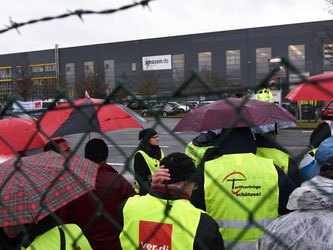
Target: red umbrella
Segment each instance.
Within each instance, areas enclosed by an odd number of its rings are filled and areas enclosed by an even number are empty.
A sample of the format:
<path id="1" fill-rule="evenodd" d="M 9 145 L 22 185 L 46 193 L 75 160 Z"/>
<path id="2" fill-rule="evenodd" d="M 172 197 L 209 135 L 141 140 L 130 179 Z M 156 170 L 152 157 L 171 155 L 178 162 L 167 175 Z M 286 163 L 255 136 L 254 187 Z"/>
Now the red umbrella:
<path id="1" fill-rule="evenodd" d="M 142 124 L 145 120 L 133 111 L 122 105 L 116 104 L 105 103 L 106 100 L 90 98 L 83 98 L 73 102 L 73 104 L 67 103 L 59 105 L 53 110 L 46 112 L 39 120 L 41 130 L 51 137 L 61 136 L 70 134 L 92 132 L 104 132 L 127 128 L 142 128 Z"/>
<path id="2" fill-rule="evenodd" d="M 227 98 L 191 111 L 182 118 L 173 130 L 174 132 L 183 131 L 204 131 L 218 129 L 237 127 L 253 127 L 268 124 L 272 124 L 280 122 L 296 122 L 296 118 L 285 109 L 273 103 L 249 99 L 231 98 Z"/>
<path id="3" fill-rule="evenodd" d="M 324 73 L 326 74 L 321 74 L 310 77 L 307 82 L 298 85 L 291 90 L 285 98 L 290 100 L 293 101 L 312 100 L 325 101 L 333 101 L 333 73 Z"/>
<path id="4" fill-rule="evenodd" d="M 40 154 L 21 158 L 19 162 L 14 158 L 0 164 L 0 227 L 21 224 L 32 223 L 40 220 L 75 199 L 86 193 L 94 188 L 98 169 L 98 165 L 82 157 L 75 155 L 67 162 L 68 159 L 52 151 L 48 151 Z"/>
<path id="5" fill-rule="evenodd" d="M 36 121 L 31 119 L 21 118 L 8 118 L 6 119 L 0 120 L 0 155 L 7 154 L 12 154 L 16 152 L 24 150 L 44 147 L 47 142 L 48 142 L 47 138 L 40 133 L 37 132 L 36 127 Z"/>

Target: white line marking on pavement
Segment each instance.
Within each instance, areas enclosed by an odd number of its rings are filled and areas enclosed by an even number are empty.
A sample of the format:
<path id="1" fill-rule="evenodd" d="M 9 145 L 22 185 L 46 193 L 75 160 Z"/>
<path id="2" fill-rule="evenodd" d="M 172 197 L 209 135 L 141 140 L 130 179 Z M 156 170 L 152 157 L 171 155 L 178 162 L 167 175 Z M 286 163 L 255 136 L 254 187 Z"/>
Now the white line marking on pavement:
<path id="1" fill-rule="evenodd" d="M 312 133 L 314 131 L 312 130 L 302 130 L 303 133 Z"/>
<path id="2" fill-rule="evenodd" d="M 137 145 L 118 145 L 119 147 L 128 148 L 136 148 L 139 146 Z M 161 148 L 169 148 L 169 146 L 158 146 Z M 114 147 L 117 145 L 109 145 L 111 144 L 107 145 L 109 147 Z"/>
<path id="3" fill-rule="evenodd" d="M 123 166 L 126 164 L 122 163 L 108 163 L 110 162 L 106 163 L 113 166 Z"/>

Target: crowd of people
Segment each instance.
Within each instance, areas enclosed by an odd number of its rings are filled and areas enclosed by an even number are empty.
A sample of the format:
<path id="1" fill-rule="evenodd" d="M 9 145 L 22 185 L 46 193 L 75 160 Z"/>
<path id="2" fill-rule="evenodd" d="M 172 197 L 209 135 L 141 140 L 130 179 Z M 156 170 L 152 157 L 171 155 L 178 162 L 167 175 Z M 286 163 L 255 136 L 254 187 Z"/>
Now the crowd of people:
<path id="1" fill-rule="evenodd" d="M 309 142 L 312 147 L 298 166 L 297 161 L 276 143 L 277 129 L 257 135 L 248 127 L 207 131 L 194 138 L 185 148 L 184 153 L 176 152 L 165 156 L 159 145 L 159 134 L 152 128 L 144 129 L 138 133 L 139 145 L 133 159 L 134 187 L 107 162 L 109 148 L 103 139 L 92 139 L 85 146 L 85 158 L 99 165 L 95 186 L 93 190 L 83 195 L 36 223 L 4 227 L 0 229 L 0 249 L 70 249 L 74 246 L 78 249 L 146 249 L 162 250 L 183 249 L 333 249 L 333 238 L 330 233 L 332 228 L 333 149 L 332 122 L 323 122 L 313 132 Z M 64 138 L 56 138 L 45 146 L 44 151 L 52 150 L 69 158 L 73 153 Z"/>

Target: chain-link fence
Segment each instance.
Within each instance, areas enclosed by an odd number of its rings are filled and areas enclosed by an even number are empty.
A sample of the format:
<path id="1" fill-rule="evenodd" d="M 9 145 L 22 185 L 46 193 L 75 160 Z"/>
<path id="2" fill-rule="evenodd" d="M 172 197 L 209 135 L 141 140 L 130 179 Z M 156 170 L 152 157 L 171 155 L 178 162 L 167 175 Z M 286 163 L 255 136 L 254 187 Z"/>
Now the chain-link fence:
<path id="1" fill-rule="evenodd" d="M 124 91 L 139 103 L 147 101 L 139 98 L 120 81 L 114 91 L 104 100 L 89 98 L 74 101 L 61 91 L 50 107 L 38 119 L 14 118 L 3 117 L 14 103 L 23 108 L 14 96 L 4 107 L 1 114 L 2 118 L 0 122 L 9 121 L 6 133 L 11 133 L 10 138 L 3 133 L 0 137 L 3 152 L 8 158 L 15 157 L 1 165 L 1 226 L 5 229 L 19 225 L 18 231 L 23 231 L 14 238 L 2 236 L 3 246 L 15 246 L 23 242 L 27 247 L 38 233 L 37 225 L 50 229 L 54 225 L 61 225 L 61 208 L 78 200 L 71 209 L 71 216 L 67 220 L 80 225 L 85 235 L 95 244 L 99 240 L 94 238 L 95 230 L 111 231 L 106 228 L 98 228 L 102 225 L 120 233 L 123 227 L 123 220 L 111 213 L 109 206 L 115 206 L 112 201 L 104 199 L 112 199 L 111 193 L 115 198 L 114 202 L 119 205 L 129 197 L 129 192 L 120 199 L 116 193 L 125 193 L 120 184 L 125 180 L 119 175 L 133 176 L 133 158 L 140 146 L 134 146 L 130 154 L 121 146 L 123 138 L 119 135 L 118 140 L 109 133 L 118 129 L 146 127 L 162 128 L 167 136 L 171 137 L 185 148 L 189 142 L 181 134 L 173 132 L 173 128 L 166 124 L 167 118 L 161 118 L 161 112 L 153 113 L 149 123 L 143 123 L 139 115 L 118 104 L 113 102 L 120 91 Z M 203 155 L 191 150 L 192 157 L 199 157 L 196 179 L 200 175 L 198 182 L 204 209 L 217 221 L 226 245 L 231 248 L 240 243 L 253 243 L 253 235 L 259 236 L 268 223 L 279 216 L 282 204 L 279 189 L 290 184 L 288 179 L 279 177 L 272 164 L 253 158 L 239 158 L 217 161 L 229 152 L 216 150 L 206 158 L 206 163 L 202 164 Z M 162 206 L 164 213 L 158 216 L 158 220 L 150 219 L 157 224 L 148 225 L 142 235 L 141 228 L 137 225 L 122 231 L 122 244 L 134 249 L 154 249 L 177 249 L 189 239 L 196 239 L 196 243 L 204 249 L 208 244 L 196 238 L 198 223 L 185 225 L 183 217 L 188 216 L 172 212 L 172 206 L 176 206 L 174 199 L 157 198 L 158 204 L 152 204 L 157 207 Z M 235 117 L 227 127 L 211 127 L 211 129 L 221 128 L 223 132 L 215 142 L 215 149 L 223 149 L 225 144 L 230 142 L 230 137 L 235 135 L 234 127 L 254 127 L 254 121 L 247 118 L 245 111 L 246 105 L 252 101 L 249 95 L 244 95 L 238 104 L 233 102 L 233 98 L 224 98 L 227 91 L 230 95 L 250 90 L 242 87 L 224 88 L 216 88 L 206 81 L 197 72 L 192 72 L 189 78 L 168 96 L 159 96 L 165 106 L 170 100 L 205 95 L 207 99 L 211 97 L 238 111 Z M 118 175 L 103 183 L 95 165 L 81 158 L 76 154 L 82 154 L 82 148 L 91 137 L 101 138 L 109 145 L 113 145 L 112 150 L 125 159 L 123 167 Z M 37 152 L 30 149 L 37 147 L 43 148 L 51 137 L 66 136 L 79 133 L 76 142 L 63 158 L 51 153 L 45 153 L 28 156 Z M 172 237 L 185 239 L 183 243 L 170 242 L 158 246 L 158 239 L 162 242 L 166 232 L 165 225 L 172 224 L 175 231 Z M 71 244 L 84 246 L 82 234 L 75 229 L 63 226 L 64 234 L 72 236 Z M 149 219 L 150 211 L 134 202 L 130 215 L 126 214 L 123 219 L 139 216 L 146 212 L 144 218 Z M 250 165 L 256 172 L 255 164 L 269 166 L 271 171 L 258 173 L 245 168 Z M 288 176 L 300 183 L 298 169 L 289 167 Z M 253 93 L 262 88 L 275 73 L 273 70 L 261 83 L 252 89 Z M 288 153 L 286 149 L 265 133 L 265 138 L 276 148 Z M 296 167 L 309 149 L 305 149 L 301 154 L 290 157 Z M 195 80 L 203 86 L 199 91 L 188 91 Z M 287 60 L 282 60 L 287 70 L 299 73 Z M 27 123 L 26 128 L 16 124 L 20 119 Z M 261 177 L 267 175 L 268 180 L 259 179 L 254 182 L 256 174 Z M 65 99 L 68 103 L 56 106 L 59 99 Z M 191 113 L 207 109 L 208 106 L 189 112 L 183 119 Z M 88 208 L 94 202 L 93 212 L 85 209 L 85 201 Z M 247 153 L 237 150 L 245 145 L 238 145 L 232 152 Z M 285 242 L 271 234 L 282 246 Z M 58 144 L 53 142 L 54 150 L 61 146 L 58 140 Z M 226 120 L 231 117 L 221 115 L 220 120 Z M 281 88 L 289 82 L 281 81 Z M 215 167 L 229 169 L 217 171 Z M 160 193 L 155 191 L 153 195 L 159 197 Z M 138 134 L 140 130 L 136 129 L 133 133 Z M 113 115 L 100 117 L 108 113 Z M 231 164 L 228 168 L 222 164 Z M 255 197 L 254 202 L 248 197 Z M 271 114 L 260 114 L 267 117 Z M 101 153 L 102 149 L 94 152 Z M 227 171 L 231 171 L 227 178 Z M 77 198 L 83 195 L 84 199 Z M 151 208 L 149 203 L 146 208 Z M 37 244 L 34 249 L 39 249 Z"/>
<path id="2" fill-rule="evenodd" d="M 112 93 L 104 99 L 88 98 L 73 100 L 60 90 L 57 97 L 47 109 L 36 119 L 31 112 L 25 110 L 17 97 L 11 97 L 0 112 L 0 155 L 2 163 L 0 169 L 0 249 L 13 249 L 23 247 L 30 249 L 38 249 L 58 242 L 57 248 L 89 249 L 88 239 L 91 246 L 98 249 L 118 249 L 122 245 L 124 249 L 185 249 L 190 248 L 211 249 L 213 239 L 211 230 L 199 230 L 202 214 L 191 207 L 188 203 L 179 205 L 177 201 L 184 199 L 188 186 L 184 185 L 174 191 L 173 186 L 152 184 L 150 192 L 153 199 L 128 198 L 134 195 L 134 179 L 142 186 L 148 179 L 149 187 L 152 172 L 157 168 L 146 169 L 147 179 L 134 172 L 133 160 L 142 146 L 136 139 L 142 127 L 163 131 L 163 137 L 169 137 L 181 150 L 169 148 L 165 152 L 187 152 L 196 162 L 196 173 L 189 180 L 198 183 L 198 189 L 193 192 L 191 202 L 197 207 L 206 211 L 217 223 L 227 248 L 254 249 L 256 240 L 273 219 L 288 212 L 286 206 L 289 195 L 294 188 L 291 180 L 298 186 L 302 181 L 298 167 L 303 157 L 307 155 L 311 145 L 296 155 L 292 155 L 268 133 L 264 133 L 262 137 L 279 158 L 273 162 L 256 156 L 256 154 L 265 157 L 262 150 L 260 155 L 255 140 L 248 137 L 243 128 L 259 129 L 257 125 L 266 125 L 264 132 L 276 132 L 279 127 L 289 127 L 284 122 L 294 122 L 291 115 L 282 110 L 273 118 L 275 104 L 265 103 L 263 108 L 252 100 L 259 89 L 267 88 L 267 84 L 283 66 L 287 73 L 298 74 L 301 83 L 307 80 L 289 61 L 282 58 L 281 63 L 264 77 L 258 85 L 244 87 L 228 82 L 210 81 L 207 73 L 193 71 L 171 94 L 154 97 L 140 98 L 121 80 Z M 197 100 L 204 97 L 215 102 L 186 114 L 182 119 L 190 121 L 178 131 L 214 132 L 214 143 L 200 148 L 191 145 L 185 134 L 174 131 L 175 124 L 168 122 L 166 107 L 172 100 Z M 138 6 L 147 6 L 150 1 L 140 1 L 120 8 L 100 11 L 78 10 L 56 16 L 33 20 L 23 23 L 12 22 L 2 33 L 27 25 L 75 15 L 79 17 L 90 14 L 108 14 Z M 118 103 L 124 94 L 142 106 L 153 100 L 161 101 L 159 108 L 145 121 L 136 113 Z M 121 162 L 110 164 L 119 170 L 119 175 L 103 161 L 110 160 L 101 141 L 91 147 L 92 157 L 84 148 L 91 138 L 101 138 Z M 296 103 L 284 100 L 281 104 L 298 118 L 302 118 L 302 111 Z M 269 230 L 268 237 L 283 249 L 289 247 L 285 239 Z M 286 95 L 290 89 L 288 74 L 279 80 L 279 86 Z M 313 86 L 333 98 L 333 93 L 313 80 Z M 24 113 L 16 116 L 10 112 L 15 103 Z M 218 109 L 215 113 L 203 116 L 212 107 Z M 176 114 L 169 117 L 180 120 L 182 115 Z M 313 144 L 318 144 L 323 138 L 319 135 Z M 195 126 L 202 114 L 201 127 Z M 123 129 L 131 129 L 124 132 L 114 133 Z M 152 161 L 148 155 L 143 161 Z M 56 106 L 61 99 L 65 104 Z M 156 161 L 164 158 L 161 153 Z M 219 102 L 222 107 L 212 106 Z M 318 118 L 309 116 L 308 121 Z M 86 160 L 84 156 L 99 164 Z M 317 187 L 321 194 L 326 192 Z M 122 176 L 130 180 L 129 184 Z M 81 230 L 73 224 L 80 226 Z"/>

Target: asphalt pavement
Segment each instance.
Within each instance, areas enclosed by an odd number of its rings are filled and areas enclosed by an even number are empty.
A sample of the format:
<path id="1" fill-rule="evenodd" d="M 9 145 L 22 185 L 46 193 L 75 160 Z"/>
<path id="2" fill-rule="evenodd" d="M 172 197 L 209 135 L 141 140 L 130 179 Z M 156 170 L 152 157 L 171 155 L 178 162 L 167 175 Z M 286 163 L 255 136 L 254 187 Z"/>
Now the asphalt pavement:
<path id="1" fill-rule="evenodd" d="M 76 150 L 77 154 L 84 155 L 84 147 L 88 140 L 94 138 L 103 138 L 106 142 L 109 148 L 109 152 L 108 163 L 112 165 L 118 172 L 123 174 L 131 183 L 133 183 L 132 166 L 132 157 L 136 150 L 139 143 L 138 136 L 140 129 L 123 129 L 125 130 L 112 131 L 101 135 L 97 133 L 90 133 L 90 135 L 78 134 L 70 135 L 65 137 L 72 149 Z M 158 124 L 154 118 L 147 118 L 147 123 L 143 124 L 145 128 L 154 127 L 160 136 L 160 145 L 165 155 L 174 152 L 184 152 L 185 145 L 200 133 L 194 132 L 187 132 L 173 133 L 171 132 L 181 118 L 161 118 L 161 124 Z M 306 152 L 312 130 L 286 129 L 279 131 L 278 138 L 278 142 L 289 151 L 292 156 L 298 156 Z"/>

